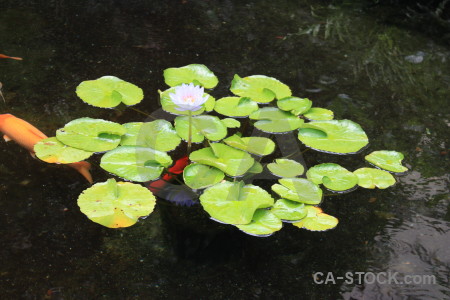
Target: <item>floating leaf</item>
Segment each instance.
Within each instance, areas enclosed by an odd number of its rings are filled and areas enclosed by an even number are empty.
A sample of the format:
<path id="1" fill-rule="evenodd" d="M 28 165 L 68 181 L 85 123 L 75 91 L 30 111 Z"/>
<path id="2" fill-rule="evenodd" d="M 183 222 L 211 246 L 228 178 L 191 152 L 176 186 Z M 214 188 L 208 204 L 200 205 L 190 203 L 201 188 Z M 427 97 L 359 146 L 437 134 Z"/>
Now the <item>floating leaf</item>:
<path id="1" fill-rule="evenodd" d="M 266 107 L 258 110 L 254 112 L 250 115 L 250 119 L 259 120 L 255 123 L 255 127 L 265 132 L 274 133 L 279 133 L 288 132 L 296 129 L 302 126 L 304 122 L 303 120 L 288 112 L 286 112 L 274 107 Z"/>
<path id="2" fill-rule="evenodd" d="M 223 172 L 218 169 L 214 167 L 209 166 L 200 164 L 190 164 L 184 169 L 183 176 L 184 181 L 186 185 L 193 189 L 202 189 L 213 185 L 223 180 L 225 176 Z"/>
<path id="3" fill-rule="evenodd" d="M 149 215 L 153 211 L 156 201 L 155 196 L 146 188 L 140 185 L 126 182 L 117 182 L 113 179 L 108 179 L 106 182 L 98 183 L 87 189 L 78 197 L 78 204 L 82 213 L 83 213 L 92 221 L 110 228 L 115 228 L 128 227 L 136 223 L 140 217 Z"/>
<path id="4" fill-rule="evenodd" d="M 233 117 L 246 117 L 259 108 L 256 102 L 247 97 L 225 97 L 216 101 L 214 109 L 217 112 L 223 115 Z"/>
<path id="5" fill-rule="evenodd" d="M 320 208 L 312 206 L 306 206 L 308 213 L 306 217 L 299 222 L 292 224 L 295 226 L 300 228 L 304 228 L 308 230 L 315 231 L 323 231 L 331 229 L 337 226 L 338 222 L 338 219 L 322 212 Z"/>
<path id="6" fill-rule="evenodd" d="M 121 145 L 140 146 L 145 146 L 161 151 L 169 151 L 175 149 L 180 144 L 181 140 L 171 123 L 165 120 L 154 120 L 156 121 L 141 123 L 143 122 L 136 122 L 123 124 L 126 130 L 126 134 L 122 138 L 120 143 Z"/>
<path id="7" fill-rule="evenodd" d="M 66 145 L 57 140 L 56 137 L 51 137 L 40 141 L 34 145 L 34 151 L 37 157 L 42 160 L 48 163 L 56 163 L 65 164 L 77 162 L 84 160 L 90 157 L 94 153 L 74 148 Z"/>
<path id="8" fill-rule="evenodd" d="M 175 87 L 166 90 L 160 93 L 160 98 L 162 109 L 167 112 L 172 114 L 179 115 L 188 115 L 190 111 L 180 111 L 175 107 L 179 107 L 171 100 L 170 95 L 171 94 L 175 93 Z M 204 92 L 203 97 L 208 96 L 208 97 L 207 101 L 203 104 L 199 110 L 195 111 L 191 111 L 192 116 L 193 115 L 197 115 L 202 114 L 205 110 L 209 111 L 213 110 L 215 103 L 215 98 L 210 95 Z"/>
<path id="9" fill-rule="evenodd" d="M 100 167 L 109 172 L 126 179 L 138 182 L 144 182 L 153 180 L 158 178 L 164 169 L 172 164 L 172 159 L 167 153 L 149 148 L 136 146 L 121 146 L 106 153 L 101 160 Z"/>
<path id="10" fill-rule="evenodd" d="M 289 111 L 294 115 L 298 115 L 302 114 L 310 109 L 312 105 L 312 101 L 306 98 L 291 97 L 287 97 L 277 101 L 277 107 L 284 111 Z"/>
<path id="11" fill-rule="evenodd" d="M 248 173 L 254 174 L 258 174 L 262 172 L 263 171 L 263 167 L 262 164 L 257 161 L 255 161 L 253 165 L 247 172 Z"/>
<path id="12" fill-rule="evenodd" d="M 383 170 L 372 168 L 360 168 L 353 172 L 358 178 L 358 185 L 365 188 L 373 189 L 377 187 L 381 189 L 384 189 L 395 184 L 395 179 L 390 173 Z"/>
<path id="13" fill-rule="evenodd" d="M 384 150 L 380 151 L 375 151 L 365 157 L 366 160 L 376 166 L 389 171 L 397 173 L 402 173 L 408 170 L 406 167 L 402 166 L 401 162 L 404 158 L 402 153 L 395 151 L 391 151 Z"/>
<path id="14" fill-rule="evenodd" d="M 191 64 L 178 68 L 169 68 L 164 71 L 164 78 L 166 84 L 172 87 L 185 83 L 186 84 L 193 83 L 196 85 L 200 85 L 208 89 L 213 88 L 218 84 L 218 79 L 213 72 L 208 69 L 205 65 L 201 64 Z"/>
<path id="15" fill-rule="evenodd" d="M 230 90 L 236 95 L 243 97 L 249 97 L 254 101 L 260 103 L 266 103 L 271 102 L 274 98 L 281 99 L 286 97 L 291 96 L 291 91 L 289 87 L 278 80 L 274 78 L 261 75 L 255 75 L 242 78 L 236 74 L 232 81 Z"/>
<path id="16" fill-rule="evenodd" d="M 282 227 L 282 221 L 274 214 L 270 211 L 265 209 L 257 209 L 254 214 L 252 220 L 249 224 L 241 225 L 236 225 L 237 228 L 246 233 L 253 236 L 262 237 L 266 237 L 271 235 L 275 232 L 280 230 Z"/>
<path id="17" fill-rule="evenodd" d="M 244 182 L 240 181 L 238 182 L 222 182 L 206 189 L 200 197 L 200 202 L 207 213 L 214 219 L 224 223 L 233 224 L 247 224 L 251 222 L 255 212 L 259 208 L 267 208 L 273 205 L 274 200 L 267 191 L 257 186 L 249 184 L 244 186 Z"/>
<path id="18" fill-rule="evenodd" d="M 238 149 L 243 150 L 247 152 L 261 156 L 271 154 L 275 149 L 275 143 L 271 140 L 267 138 L 263 137 L 240 137 L 236 134 L 229 137 L 223 141 L 228 145 Z"/>
<path id="19" fill-rule="evenodd" d="M 242 125 L 241 124 L 238 120 L 231 118 L 226 118 L 221 120 L 224 125 L 228 128 L 238 128 Z"/>
<path id="20" fill-rule="evenodd" d="M 280 219 L 287 222 L 298 221 L 304 218 L 307 214 L 307 210 L 305 204 L 285 199 L 279 199 L 274 204 L 270 211 Z"/>
<path id="21" fill-rule="evenodd" d="M 315 166 L 309 169 L 306 174 L 307 178 L 316 184 L 322 184 L 329 189 L 335 191 L 345 191 L 355 187 L 358 182 L 358 177 L 354 174 L 343 167 L 337 164 L 331 163 L 324 163 Z"/>
<path id="22" fill-rule="evenodd" d="M 104 76 L 95 80 L 84 81 L 79 84 L 76 90 L 77 95 L 85 102 L 96 107 L 109 108 L 117 106 L 122 102 L 127 105 L 134 105 L 142 101 L 143 97 L 143 90 L 132 84 L 113 76 Z"/>
<path id="23" fill-rule="evenodd" d="M 315 205 L 320 203 L 322 199 L 322 191 L 317 185 L 310 181 L 306 179 L 300 178 L 283 178 L 279 180 L 280 184 L 276 184 L 272 185 L 272 190 L 279 194 L 283 198 L 294 201 L 309 204 Z"/>
<path id="24" fill-rule="evenodd" d="M 303 165 L 296 161 L 288 159 L 276 159 L 274 163 L 269 163 L 267 166 L 270 172 L 275 175 L 281 177 L 295 177 L 303 174 L 304 170 L 304 169 Z"/>
<path id="25" fill-rule="evenodd" d="M 112 122 L 100 119 L 84 118 L 79 118 L 67 123 L 64 128 L 57 130 L 56 137 L 59 141 L 66 145 L 79 149 L 92 152 L 101 152 L 110 150 L 115 148 L 119 145 L 122 135 L 126 133 L 126 129 L 122 125 Z"/>
<path id="26" fill-rule="evenodd" d="M 240 176 L 246 173 L 253 165 L 255 161 L 251 156 L 251 155 L 245 152 L 220 143 L 211 143 L 210 147 L 205 148 L 192 152 L 189 157 L 191 161 L 194 161 L 203 164 L 212 166 L 217 168 L 221 170 L 230 176 Z"/>
<path id="27" fill-rule="evenodd" d="M 299 131 L 298 138 L 307 146 L 316 150 L 330 153 L 347 154 L 356 153 L 368 144 L 368 137 L 359 125 L 349 120 L 331 120 L 327 121 L 315 121 L 303 124 Z"/>
<path id="28" fill-rule="evenodd" d="M 200 116 L 192 117 L 192 142 L 197 143 L 204 141 L 204 137 L 211 141 L 218 141 L 226 137 L 227 133 L 227 128 L 223 122 L 219 118 L 215 116 L 205 115 Z M 175 119 L 175 128 L 178 135 L 185 140 L 188 140 L 189 130 L 189 117 L 180 116 Z"/>
<path id="29" fill-rule="evenodd" d="M 310 120 L 324 121 L 325 120 L 332 120 L 334 116 L 334 113 L 330 110 L 322 108 L 315 107 L 311 107 L 305 114 L 304 112 L 304 116 Z"/>

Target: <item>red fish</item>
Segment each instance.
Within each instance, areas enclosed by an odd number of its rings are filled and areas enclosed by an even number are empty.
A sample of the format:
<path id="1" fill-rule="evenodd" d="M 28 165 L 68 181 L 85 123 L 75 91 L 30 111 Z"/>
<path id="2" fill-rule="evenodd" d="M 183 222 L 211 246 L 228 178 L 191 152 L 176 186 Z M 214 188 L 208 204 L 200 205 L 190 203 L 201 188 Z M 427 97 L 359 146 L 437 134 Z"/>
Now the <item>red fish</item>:
<path id="1" fill-rule="evenodd" d="M 13 57 L 2 54 L 0 54 L 0 58 L 7 58 L 17 60 L 24 60 L 20 57 Z"/>
<path id="2" fill-rule="evenodd" d="M 193 191 L 186 186 L 182 185 L 172 184 L 171 182 L 175 177 L 183 172 L 185 168 L 189 163 L 189 159 L 188 156 L 184 156 L 176 161 L 175 163 L 161 179 L 151 182 L 147 186 L 152 193 L 157 196 L 168 201 L 181 205 L 190 206 L 198 203 L 195 199 L 199 198 Z"/>
<path id="3" fill-rule="evenodd" d="M 16 117 L 10 114 L 0 114 L 0 130 L 4 135 L 4 140 L 9 141 L 13 140 L 14 141 L 29 151 L 32 156 L 34 156 L 34 145 L 41 140 L 48 137 L 38 129 L 29 123 L 22 119 Z M 83 161 L 69 164 L 67 164 L 71 167 L 75 169 L 92 184 L 93 182 L 92 177 L 89 171 L 91 165 L 88 162 Z"/>
<path id="4" fill-rule="evenodd" d="M 170 168 L 169 168 L 168 172 L 169 173 L 164 175 L 163 179 L 167 181 L 173 179 L 171 178 L 176 177 L 172 174 L 178 175 L 182 173 L 187 165 L 189 164 L 189 160 L 188 156 L 184 156 L 176 161 L 174 165 Z"/>
<path id="5" fill-rule="evenodd" d="M 186 166 L 189 164 L 189 160 L 188 156 L 184 156 L 176 161 L 175 163 L 162 178 L 162 179 L 157 180 L 150 183 L 148 187 L 153 192 L 157 192 L 155 191 L 161 189 L 177 175 L 181 174 Z"/>
<path id="6" fill-rule="evenodd" d="M 152 192 L 156 194 L 157 193 L 161 190 L 177 175 L 181 174 L 186 166 L 188 165 L 189 161 L 188 156 L 185 156 L 180 159 L 175 162 L 175 163 L 161 179 L 151 182 L 148 186 L 148 187 Z"/>

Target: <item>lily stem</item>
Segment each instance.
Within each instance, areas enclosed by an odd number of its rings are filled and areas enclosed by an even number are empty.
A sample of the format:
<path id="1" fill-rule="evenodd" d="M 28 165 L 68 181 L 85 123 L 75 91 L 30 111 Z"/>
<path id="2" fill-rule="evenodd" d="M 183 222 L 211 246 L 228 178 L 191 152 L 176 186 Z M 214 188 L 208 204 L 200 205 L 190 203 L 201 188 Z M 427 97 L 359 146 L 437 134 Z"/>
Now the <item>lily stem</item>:
<path id="1" fill-rule="evenodd" d="M 191 151 L 192 137 L 192 112 L 189 110 L 188 116 L 189 120 L 188 141 L 187 150 L 187 155 L 189 155 Z"/>
<path id="2" fill-rule="evenodd" d="M 131 109 L 137 112 L 147 116 L 148 117 L 153 119 L 156 120 L 156 118 L 147 113 L 137 109 L 133 107 L 130 107 Z"/>
<path id="3" fill-rule="evenodd" d="M 310 148 L 307 148 L 304 150 L 299 154 L 302 154 L 310 150 Z"/>

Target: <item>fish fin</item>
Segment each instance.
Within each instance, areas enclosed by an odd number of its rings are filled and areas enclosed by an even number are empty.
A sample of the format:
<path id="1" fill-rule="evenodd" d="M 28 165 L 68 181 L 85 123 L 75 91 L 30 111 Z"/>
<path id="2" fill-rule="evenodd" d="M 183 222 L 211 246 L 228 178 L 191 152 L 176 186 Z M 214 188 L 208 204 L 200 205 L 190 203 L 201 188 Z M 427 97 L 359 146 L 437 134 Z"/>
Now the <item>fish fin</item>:
<path id="1" fill-rule="evenodd" d="M 9 136 L 5 135 L 3 137 L 6 143 L 7 142 L 8 142 L 12 140 Z"/>
<path id="2" fill-rule="evenodd" d="M 36 158 L 36 157 L 35 153 L 30 151 L 30 155 L 34 158 Z"/>

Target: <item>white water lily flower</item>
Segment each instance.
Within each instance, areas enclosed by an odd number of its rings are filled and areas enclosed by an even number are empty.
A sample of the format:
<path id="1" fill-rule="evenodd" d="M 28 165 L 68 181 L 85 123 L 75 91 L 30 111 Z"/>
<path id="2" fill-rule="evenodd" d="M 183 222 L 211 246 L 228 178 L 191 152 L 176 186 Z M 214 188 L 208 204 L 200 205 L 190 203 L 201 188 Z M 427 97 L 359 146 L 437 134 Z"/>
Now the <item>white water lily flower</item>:
<path id="1" fill-rule="evenodd" d="M 204 87 L 196 86 L 192 83 L 188 84 L 190 85 L 185 84 L 175 87 L 175 93 L 169 94 L 170 98 L 173 102 L 173 103 L 177 105 L 176 109 L 180 111 L 196 111 L 200 109 L 203 104 L 208 100 L 208 96 L 203 97 L 204 91 Z"/>

